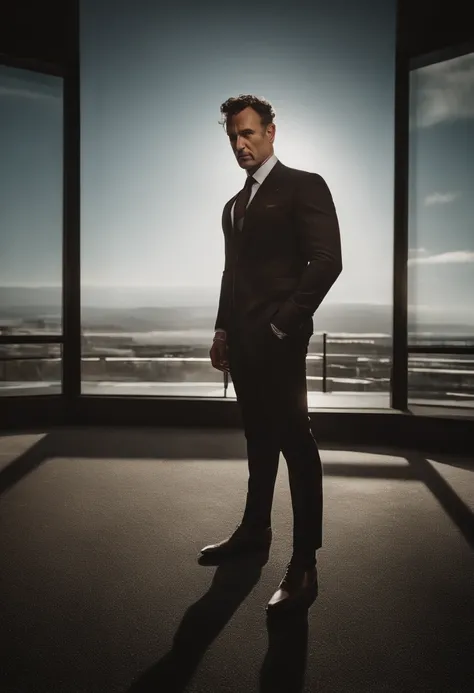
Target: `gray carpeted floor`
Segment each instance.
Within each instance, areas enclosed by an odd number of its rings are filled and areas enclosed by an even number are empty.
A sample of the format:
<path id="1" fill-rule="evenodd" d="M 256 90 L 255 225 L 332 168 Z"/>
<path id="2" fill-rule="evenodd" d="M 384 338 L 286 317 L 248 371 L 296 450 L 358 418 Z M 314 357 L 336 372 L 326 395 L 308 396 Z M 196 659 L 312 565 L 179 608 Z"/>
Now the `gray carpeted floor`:
<path id="1" fill-rule="evenodd" d="M 318 555 L 320 595 L 308 612 L 267 623 L 265 605 L 281 578 L 291 553 L 292 516 L 285 461 L 280 464 L 273 511 L 274 538 L 268 562 L 262 566 L 250 560 L 206 568 L 196 562 L 200 547 L 228 536 L 240 519 L 244 505 L 247 479 L 243 433 L 238 432 L 73 429 L 40 434 L 6 435 L 0 438 L 1 693 L 113 693 L 139 691 L 206 693 L 297 693 L 468 692 L 474 677 L 474 528 L 474 468 L 472 462 L 410 452 L 322 450 L 325 479 L 325 545 Z"/>

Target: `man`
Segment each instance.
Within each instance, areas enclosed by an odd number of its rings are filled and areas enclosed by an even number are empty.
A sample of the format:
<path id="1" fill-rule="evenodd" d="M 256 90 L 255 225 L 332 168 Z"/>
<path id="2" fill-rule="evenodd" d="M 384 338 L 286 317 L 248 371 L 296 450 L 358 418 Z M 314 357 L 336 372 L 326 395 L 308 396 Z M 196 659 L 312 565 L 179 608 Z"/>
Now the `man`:
<path id="1" fill-rule="evenodd" d="M 321 175 L 286 167 L 274 156 L 275 116 L 271 103 L 250 94 L 226 100 L 221 107 L 228 138 L 239 165 L 247 174 L 245 188 L 225 204 L 222 220 L 225 243 L 225 260 L 214 339 L 210 354 L 213 367 L 231 374 L 242 415 L 247 445 L 249 476 L 244 517 L 230 538 L 202 549 L 201 556 L 216 559 L 239 552 L 269 548 L 272 539 L 271 510 L 280 452 L 284 455 L 288 468 L 293 514 L 293 553 L 284 576 L 267 606 L 267 611 L 277 611 L 317 591 L 316 551 L 322 545 L 322 468 L 318 448 L 311 431 L 307 407 L 306 357 L 310 338 L 313 333 L 313 315 L 342 270 L 341 247 L 338 221 L 330 191 Z"/>

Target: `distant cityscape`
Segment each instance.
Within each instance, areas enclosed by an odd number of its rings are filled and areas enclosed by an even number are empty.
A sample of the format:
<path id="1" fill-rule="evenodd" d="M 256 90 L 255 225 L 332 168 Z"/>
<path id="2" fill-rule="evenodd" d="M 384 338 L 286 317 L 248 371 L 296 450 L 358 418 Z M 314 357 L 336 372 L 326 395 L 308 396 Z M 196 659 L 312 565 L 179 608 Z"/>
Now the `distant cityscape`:
<path id="1" fill-rule="evenodd" d="M 154 299 L 161 305 L 130 306 L 84 305 L 82 311 L 82 382 L 86 391 L 101 392 L 112 384 L 126 385 L 129 394 L 154 394 L 153 384 L 162 386 L 155 391 L 178 396 L 222 396 L 224 392 L 223 375 L 210 366 L 209 352 L 217 306 L 217 291 L 211 303 L 212 291 L 197 291 L 186 297 L 185 293 L 171 290 Z M 379 305 L 328 303 L 321 305 L 314 318 L 315 332 L 310 343 L 307 362 L 308 392 L 389 394 L 391 387 L 392 311 L 390 306 Z M 474 406 L 474 355 L 417 354 L 409 358 L 409 397 L 413 401 Z M 0 345 L 0 394 L 19 394 L 34 387 L 61 384 L 61 352 L 58 344 Z M 0 335 L 61 335 L 61 305 L 49 289 L 23 289 L 18 292 L 9 287 L 0 289 Z M 411 343 L 429 346 L 474 346 L 474 326 L 429 312 L 415 323 L 412 318 L 409 328 Z M 323 334 L 326 333 L 326 350 L 323 349 Z M 231 383 L 228 396 L 234 396 Z"/>

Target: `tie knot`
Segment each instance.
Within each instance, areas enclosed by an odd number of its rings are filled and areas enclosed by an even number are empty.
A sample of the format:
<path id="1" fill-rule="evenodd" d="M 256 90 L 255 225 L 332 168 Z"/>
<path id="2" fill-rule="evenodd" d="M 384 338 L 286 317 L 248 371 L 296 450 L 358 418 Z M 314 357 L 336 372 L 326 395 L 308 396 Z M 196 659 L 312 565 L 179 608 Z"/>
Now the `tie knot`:
<path id="1" fill-rule="evenodd" d="M 245 188 L 251 188 L 254 183 L 256 182 L 254 178 L 252 176 L 248 176 L 245 184 Z"/>

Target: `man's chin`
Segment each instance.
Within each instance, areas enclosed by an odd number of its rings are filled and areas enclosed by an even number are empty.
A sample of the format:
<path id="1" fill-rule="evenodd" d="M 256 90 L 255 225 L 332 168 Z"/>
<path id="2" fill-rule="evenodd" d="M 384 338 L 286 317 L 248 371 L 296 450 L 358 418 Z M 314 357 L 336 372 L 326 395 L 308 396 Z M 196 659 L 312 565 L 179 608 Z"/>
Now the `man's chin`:
<path id="1" fill-rule="evenodd" d="M 247 168 L 252 166 L 253 164 L 253 158 L 251 157 L 246 157 L 240 158 L 239 156 L 238 161 L 239 165 L 243 168 Z"/>

